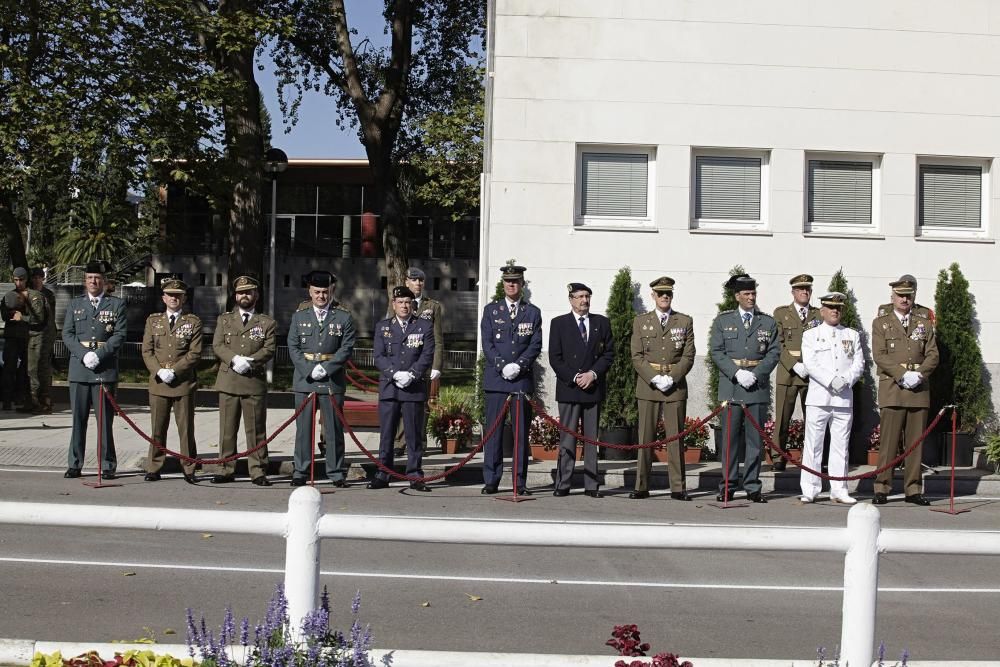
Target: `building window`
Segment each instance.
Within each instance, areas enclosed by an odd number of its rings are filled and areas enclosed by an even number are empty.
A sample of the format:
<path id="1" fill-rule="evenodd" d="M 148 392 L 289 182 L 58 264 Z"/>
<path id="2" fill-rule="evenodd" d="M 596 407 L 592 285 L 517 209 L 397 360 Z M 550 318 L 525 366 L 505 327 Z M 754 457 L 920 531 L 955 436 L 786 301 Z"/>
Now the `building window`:
<path id="1" fill-rule="evenodd" d="M 985 232 L 984 212 L 989 208 L 983 203 L 988 201 L 988 163 L 929 158 L 918 162 L 917 214 L 920 234 L 967 235 Z"/>
<path id="2" fill-rule="evenodd" d="M 652 208 L 655 159 L 655 149 L 648 147 L 624 146 L 601 146 L 588 145 L 578 147 L 577 166 L 576 225 L 581 226 L 652 226 Z"/>
<path id="3" fill-rule="evenodd" d="M 813 155 L 807 155 L 806 165 L 805 204 L 805 232 L 818 232 L 849 233 L 853 231 L 874 232 L 878 222 L 879 180 L 881 157 L 838 154 Z"/>
<path id="4" fill-rule="evenodd" d="M 768 152 L 719 149 L 696 149 L 693 154 L 692 211 L 693 227 L 706 229 L 734 227 L 742 229 L 764 229 L 767 223 L 767 173 L 769 157 Z"/>

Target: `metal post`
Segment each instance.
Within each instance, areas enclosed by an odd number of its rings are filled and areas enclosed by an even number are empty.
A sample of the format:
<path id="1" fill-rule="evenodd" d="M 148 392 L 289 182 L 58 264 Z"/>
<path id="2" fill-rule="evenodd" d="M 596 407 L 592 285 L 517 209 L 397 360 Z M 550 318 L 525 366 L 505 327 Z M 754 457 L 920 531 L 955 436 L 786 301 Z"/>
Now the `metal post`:
<path id="1" fill-rule="evenodd" d="M 841 659 L 845 665 L 867 667 L 872 661 L 874 644 L 878 575 L 878 541 L 880 530 L 880 512 L 872 504 L 856 504 L 848 513 L 847 532 L 849 543 L 845 558 L 844 573 L 844 588 L 842 612 Z"/>
<path id="2" fill-rule="evenodd" d="M 285 572 L 284 586 L 288 605 L 288 615 L 293 636 L 298 638 L 304 618 L 319 606 L 319 573 L 320 541 L 318 529 L 322 513 L 320 492 L 312 486 L 305 486 L 297 489 L 290 495 L 287 519 Z"/>
<path id="3" fill-rule="evenodd" d="M 276 318 L 275 305 L 276 256 L 276 193 L 277 173 L 273 173 L 271 178 L 272 182 L 271 205 L 271 219 L 269 249 L 269 276 L 268 281 L 269 285 L 268 296 L 268 313 L 272 318 Z M 272 358 L 268 363 L 266 374 L 267 381 L 269 385 L 273 382 L 273 377 L 274 359 Z"/>

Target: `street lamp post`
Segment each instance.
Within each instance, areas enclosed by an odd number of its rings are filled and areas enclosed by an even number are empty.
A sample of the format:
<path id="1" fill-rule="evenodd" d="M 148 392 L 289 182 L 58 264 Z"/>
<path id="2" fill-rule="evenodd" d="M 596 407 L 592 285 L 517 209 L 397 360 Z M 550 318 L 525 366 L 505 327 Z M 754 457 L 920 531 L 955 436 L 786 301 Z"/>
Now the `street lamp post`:
<path id="1" fill-rule="evenodd" d="M 276 318 L 275 290 L 276 268 L 276 189 L 278 175 L 286 170 L 288 165 L 287 155 L 279 148 L 270 148 L 265 154 L 264 170 L 269 176 L 272 184 L 271 201 L 271 217 L 269 247 L 268 312 L 272 318 Z M 273 379 L 273 359 L 268 363 L 267 380 L 270 384 Z"/>

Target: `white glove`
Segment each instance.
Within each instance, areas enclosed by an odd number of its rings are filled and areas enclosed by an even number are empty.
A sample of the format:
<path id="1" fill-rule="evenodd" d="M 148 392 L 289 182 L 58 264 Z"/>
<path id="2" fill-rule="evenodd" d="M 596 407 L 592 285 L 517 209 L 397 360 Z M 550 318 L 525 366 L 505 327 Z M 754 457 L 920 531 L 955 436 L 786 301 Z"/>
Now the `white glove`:
<path id="1" fill-rule="evenodd" d="M 404 388 L 411 384 L 415 380 L 415 376 L 412 372 L 406 371 L 402 373 L 402 375 L 400 388 Z"/>
<path id="2" fill-rule="evenodd" d="M 800 378 L 805 379 L 809 376 L 808 372 L 806 368 L 802 362 L 798 362 L 794 364 L 792 369 Z"/>
<path id="3" fill-rule="evenodd" d="M 88 369 L 93 370 L 98 366 L 100 362 L 99 358 L 94 351 L 88 351 L 84 356 L 82 360 L 83 363 Z"/>
<path id="4" fill-rule="evenodd" d="M 654 375 L 650 381 L 650 385 L 651 384 L 659 389 L 662 380 L 664 376 L 660 375 Z"/>
<path id="5" fill-rule="evenodd" d="M 668 375 L 664 375 L 661 382 L 660 389 L 661 391 L 666 392 L 670 390 L 674 384 L 673 378 Z"/>
<path id="6" fill-rule="evenodd" d="M 908 389 L 911 389 L 915 388 L 921 384 L 923 380 L 921 374 L 916 371 L 906 371 L 903 375 L 903 386 Z"/>
<path id="7" fill-rule="evenodd" d="M 839 376 L 835 376 L 831 382 L 831 388 L 834 393 L 839 393 L 847 386 L 847 382 L 843 377 Z"/>
<path id="8" fill-rule="evenodd" d="M 242 375 L 248 374 L 252 367 L 249 358 L 237 355 L 233 358 L 232 366 L 234 371 Z"/>
<path id="9" fill-rule="evenodd" d="M 167 384 L 172 383 L 176 376 L 175 373 L 172 369 L 162 368 L 156 372 L 157 377 L 163 382 Z"/>
<path id="10" fill-rule="evenodd" d="M 738 369 L 735 375 L 735 378 L 740 385 L 745 389 L 749 390 L 756 382 L 756 378 L 753 373 L 744 369 Z"/>
<path id="11" fill-rule="evenodd" d="M 435 380 L 441 377 L 442 374 L 440 370 L 431 370 L 430 374 L 430 378 L 431 380 Z"/>
<path id="12" fill-rule="evenodd" d="M 320 364 L 316 364 L 310 374 L 310 377 L 315 380 L 319 381 L 323 379 L 328 375 L 324 368 Z"/>
<path id="13" fill-rule="evenodd" d="M 503 377 L 508 381 L 512 380 L 517 377 L 521 369 L 519 365 L 515 363 L 510 363 L 503 367 L 502 373 Z"/>

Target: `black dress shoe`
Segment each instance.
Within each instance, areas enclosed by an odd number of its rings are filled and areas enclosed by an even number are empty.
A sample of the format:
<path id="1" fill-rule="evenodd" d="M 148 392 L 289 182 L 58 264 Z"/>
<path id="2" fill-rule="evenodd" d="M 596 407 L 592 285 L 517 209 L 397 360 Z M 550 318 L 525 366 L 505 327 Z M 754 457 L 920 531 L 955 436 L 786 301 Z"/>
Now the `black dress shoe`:
<path id="1" fill-rule="evenodd" d="M 766 498 L 762 496 L 760 492 L 748 493 L 747 498 L 750 502 L 757 503 L 765 504 L 768 502 Z"/>
<path id="2" fill-rule="evenodd" d="M 570 491 L 569 489 L 555 489 L 552 494 L 557 497 L 564 497 L 569 495 Z"/>
<path id="3" fill-rule="evenodd" d="M 492 495 L 498 493 L 498 486 L 494 485 L 485 485 L 481 490 L 481 495 Z"/>
<path id="4" fill-rule="evenodd" d="M 197 484 L 197 479 L 193 473 L 183 473 L 183 478 L 185 482 L 192 485 Z"/>
<path id="5" fill-rule="evenodd" d="M 113 480 L 117 478 L 116 472 L 112 471 L 105 471 L 101 474 L 102 479 Z"/>
<path id="6" fill-rule="evenodd" d="M 144 481 L 150 482 L 161 481 L 161 474 L 158 472 L 147 472 L 144 477 Z"/>
<path id="7" fill-rule="evenodd" d="M 728 494 L 721 492 L 717 493 L 716 500 L 719 502 L 725 502 L 732 501 L 734 497 L 734 491 L 729 491 Z"/>
<path id="8" fill-rule="evenodd" d="M 371 489 L 381 489 L 389 487 L 389 482 L 380 478 L 375 478 L 367 484 L 366 488 Z"/>
<path id="9" fill-rule="evenodd" d="M 217 474 L 212 477 L 210 481 L 213 484 L 220 484 L 231 483 L 235 481 L 235 474 Z"/>
<path id="10" fill-rule="evenodd" d="M 412 482 L 410 485 L 410 489 L 420 492 L 430 492 L 433 490 L 423 482 Z"/>
<path id="11" fill-rule="evenodd" d="M 647 499 L 650 495 L 648 491 L 633 491 L 629 493 L 629 499 Z"/>
<path id="12" fill-rule="evenodd" d="M 784 471 L 786 468 L 786 462 L 783 458 L 779 458 L 779 459 L 772 462 L 772 471 L 778 472 L 779 471 Z"/>
<path id="13" fill-rule="evenodd" d="M 333 486 L 340 488 L 344 488 L 348 486 L 347 481 L 343 479 L 339 479 L 332 482 Z"/>
<path id="14" fill-rule="evenodd" d="M 675 500 L 686 501 L 691 501 L 692 497 L 685 492 L 671 492 L 670 497 Z"/>
<path id="15" fill-rule="evenodd" d="M 532 495 L 532 492 L 525 488 L 525 487 L 521 487 L 517 489 L 517 495 L 522 496 L 528 496 Z"/>
<path id="16" fill-rule="evenodd" d="M 598 490 L 585 490 L 583 495 L 596 499 L 603 498 L 605 495 Z"/>
<path id="17" fill-rule="evenodd" d="M 905 496 L 904 500 L 908 503 L 915 504 L 921 506 L 928 506 L 932 503 L 921 494 L 913 494 L 911 495 Z"/>
<path id="18" fill-rule="evenodd" d="M 268 487 L 273 484 L 269 481 L 267 477 L 262 475 L 251 480 L 252 484 L 263 487 Z"/>
<path id="19" fill-rule="evenodd" d="M 293 477 L 290 482 L 290 486 L 295 487 L 299 487 L 307 485 L 307 480 L 305 478 L 297 477 Z"/>
<path id="20" fill-rule="evenodd" d="M 888 499 L 887 494 L 881 493 L 875 493 L 873 497 L 872 504 L 877 505 L 883 505 L 888 503 Z"/>
<path id="21" fill-rule="evenodd" d="M 81 470 L 78 468 L 68 468 L 64 474 L 64 478 L 77 478 L 81 477 Z"/>

